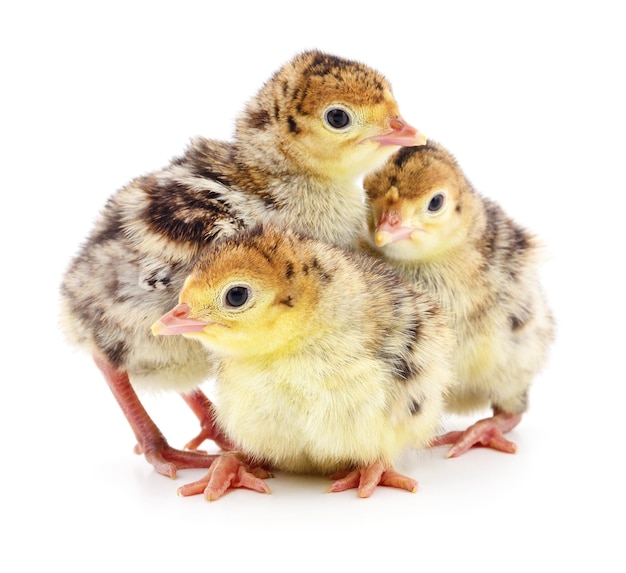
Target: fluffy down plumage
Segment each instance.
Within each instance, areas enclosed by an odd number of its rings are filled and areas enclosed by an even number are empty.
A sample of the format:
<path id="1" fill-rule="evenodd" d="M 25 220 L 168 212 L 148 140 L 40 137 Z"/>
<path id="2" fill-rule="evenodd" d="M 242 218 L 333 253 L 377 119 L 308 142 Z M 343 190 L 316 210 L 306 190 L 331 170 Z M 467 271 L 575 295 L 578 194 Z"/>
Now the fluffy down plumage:
<path id="1" fill-rule="evenodd" d="M 436 300 L 405 283 L 394 270 L 371 256 L 337 247 L 289 230 L 267 226 L 221 240 L 199 258 L 184 286 L 177 306 L 152 327 L 156 335 L 180 335 L 200 341 L 218 357 L 218 420 L 234 444 L 252 464 L 290 472 L 332 474 L 339 471 L 358 472 L 359 480 L 375 466 L 393 474 L 392 463 L 406 449 L 427 447 L 436 434 L 446 393 L 454 381 L 449 361 L 454 338 Z M 214 482 L 204 493 L 209 497 L 216 494 Z M 371 495 L 371 487 L 360 488 L 360 494 Z"/>
<path id="2" fill-rule="evenodd" d="M 454 443 L 449 456 L 458 455 L 477 443 L 510 452 L 516 447 L 502 436 L 519 422 L 528 405 L 528 394 L 532 381 L 545 365 L 554 335 L 554 320 L 540 281 L 539 270 L 542 248 L 536 237 L 508 216 L 498 204 L 476 192 L 453 156 L 440 144 L 430 141 L 426 146 L 406 148 L 395 153 L 382 169 L 370 174 L 363 180 L 370 206 L 368 248 L 394 266 L 412 284 L 436 296 L 449 315 L 458 339 L 454 362 L 459 383 L 448 399 L 448 409 L 453 412 L 468 413 L 486 407 L 492 407 L 494 416 L 480 422 L 465 432 L 453 432 L 435 443 Z"/>
<path id="3" fill-rule="evenodd" d="M 138 448 L 159 473 L 173 477 L 180 467 L 207 467 L 214 457 L 171 448 L 135 395 L 135 387 L 180 391 L 201 420 L 203 431 L 187 445 L 193 449 L 206 438 L 212 438 L 228 449 L 230 445 L 215 423 L 211 404 L 197 387 L 215 372 L 204 348 L 196 341 L 174 338 L 153 338 L 149 326 L 176 302 L 179 292 L 201 248 L 218 238 L 236 233 L 259 222 L 277 220 L 336 244 L 353 245 L 362 230 L 364 218 L 363 191 L 354 181 L 367 170 L 379 166 L 398 146 L 420 144 L 424 138 L 402 119 L 388 82 L 381 74 L 363 64 L 311 50 L 298 55 L 278 70 L 248 103 L 238 119 L 233 142 L 195 138 L 185 152 L 162 169 L 136 178 L 109 199 L 94 227 L 67 269 L 61 285 L 61 325 L 69 341 L 92 354 L 125 414 L 137 438 Z"/>

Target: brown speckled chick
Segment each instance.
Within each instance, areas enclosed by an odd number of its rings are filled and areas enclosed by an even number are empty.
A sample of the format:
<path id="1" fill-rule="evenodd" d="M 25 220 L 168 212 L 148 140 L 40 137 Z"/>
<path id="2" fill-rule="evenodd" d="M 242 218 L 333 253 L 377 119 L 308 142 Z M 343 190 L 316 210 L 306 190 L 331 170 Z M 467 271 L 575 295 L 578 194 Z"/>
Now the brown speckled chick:
<path id="1" fill-rule="evenodd" d="M 415 491 L 418 482 L 396 472 L 391 465 L 404 449 L 427 447 L 439 428 L 445 393 L 454 380 L 449 360 L 454 338 L 435 298 L 418 292 L 379 259 L 350 249 L 343 249 L 290 231 L 268 226 L 226 238 L 204 252 L 186 281 L 179 298 L 180 303 L 153 325 L 154 335 L 182 335 L 200 341 L 219 358 L 217 382 L 217 419 L 241 453 L 228 453 L 217 459 L 206 478 L 180 489 L 183 496 L 203 492 L 208 500 L 219 498 L 229 487 L 248 487 L 265 493 L 270 490 L 252 469 L 262 468 L 302 473 L 345 474 L 329 487 L 334 492 L 356 487 L 361 497 L 369 497 L 379 484 Z M 162 340 L 181 337 L 157 336 Z"/>
<path id="2" fill-rule="evenodd" d="M 403 149 L 390 158 L 382 169 L 365 177 L 364 184 L 371 206 L 369 222 L 371 247 L 401 272 L 404 277 L 420 288 L 435 294 L 449 314 L 458 338 L 455 360 L 458 385 L 449 399 L 448 407 L 451 412 L 464 413 L 487 407 L 493 408 L 493 416 L 480 421 L 463 432 L 451 432 L 435 440 L 434 445 L 452 444 L 447 457 L 458 456 L 474 445 L 483 445 L 507 452 L 516 452 L 516 446 L 502 435 L 517 425 L 527 408 L 528 392 L 532 381 L 545 364 L 554 334 L 554 321 L 541 285 L 538 273 L 540 247 L 536 238 L 510 218 L 497 204 L 475 192 L 451 153 L 431 140 L 426 146 Z"/>
<path id="3" fill-rule="evenodd" d="M 365 171 L 380 166 L 398 146 L 423 144 L 424 138 L 401 118 L 389 84 L 382 75 L 362 64 L 312 50 L 296 56 L 275 73 L 252 99 L 238 118 L 233 142 L 195 138 L 185 153 L 160 170 L 135 179 L 109 199 L 95 227 L 70 265 L 61 284 L 61 322 L 69 340 L 92 354 L 136 435 L 139 449 L 160 474 L 174 477 L 177 469 L 208 466 L 214 457 L 195 451 L 172 449 L 142 406 L 134 387 L 178 390 L 201 420 L 203 431 L 187 445 L 193 450 L 207 437 L 226 447 L 230 446 L 214 423 L 212 405 L 197 386 L 213 374 L 204 348 L 196 341 L 175 337 L 152 337 L 149 326 L 176 303 L 178 293 L 200 249 L 218 237 L 238 232 L 260 221 L 277 220 L 334 243 L 351 246 L 362 231 L 364 216 L 363 191 L 355 182 Z"/>

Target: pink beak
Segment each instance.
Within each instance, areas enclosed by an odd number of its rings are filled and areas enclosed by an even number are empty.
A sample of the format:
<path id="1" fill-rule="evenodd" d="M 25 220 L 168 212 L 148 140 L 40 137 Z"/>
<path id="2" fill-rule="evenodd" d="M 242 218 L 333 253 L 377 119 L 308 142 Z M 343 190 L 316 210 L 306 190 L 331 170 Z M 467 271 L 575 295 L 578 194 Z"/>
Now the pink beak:
<path id="1" fill-rule="evenodd" d="M 375 232 L 374 239 L 377 246 L 381 247 L 389 243 L 404 239 L 408 239 L 417 229 L 411 227 L 403 226 L 401 216 L 396 212 L 385 212 L 381 218 Z"/>
<path id="2" fill-rule="evenodd" d="M 409 147 L 425 145 L 427 141 L 426 137 L 415 128 L 408 124 L 402 119 L 398 117 L 393 117 L 390 121 L 391 131 L 385 134 L 370 137 L 369 140 L 376 141 L 381 145 L 388 145 Z"/>
<path id="3" fill-rule="evenodd" d="M 151 330 L 153 335 L 174 335 L 192 332 L 202 332 L 206 326 L 212 323 L 189 318 L 189 306 L 184 303 L 180 303 L 162 317 L 152 325 Z"/>

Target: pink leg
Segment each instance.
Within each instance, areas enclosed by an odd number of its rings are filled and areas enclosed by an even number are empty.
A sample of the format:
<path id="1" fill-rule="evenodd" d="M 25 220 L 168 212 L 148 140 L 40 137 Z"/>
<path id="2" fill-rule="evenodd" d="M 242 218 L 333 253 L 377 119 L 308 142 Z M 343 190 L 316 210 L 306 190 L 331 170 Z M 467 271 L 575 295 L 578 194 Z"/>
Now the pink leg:
<path id="1" fill-rule="evenodd" d="M 194 413 L 201 423 L 201 430 L 199 434 L 185 445 L 185 449 L 190 450 L 197 450 L 199 445 L 206 439 L 212 440 L 223 450 L 233 450 L 234 446 L 216 422 L 214 406 L 205 394 L 199 388 L 192 391 L 181 395 L 184 400 Z"/>
<path id="2" fill-rule="evenodd" d="M 272 477 L 270 473 L 260 467 L 251 467 L 241 458 L 241 454 L 234 452 L 230 452 L 217 457 L 211 466 L 206 476 L 197 481 L 182 486 L 178 490 L 179 496 L 189 496 L 203 493 L 206 501 L 213 501 L 223 496 L 227 490 L 237 488 L 244 488 L 263 493 L 272 493 L 263 478 Z"/>
<path id="3" fill-rule="evenodd" d="M 104 375 L 109 386 L 128 421 L 134 433 L 138 443 L 135 452 L 144 454 L 148 462 L 152 464 L 156 471 L 160 474 L 175 479 L 177 469 L 194 468 L 208 468 L 217 456 L 194 452 L 189 452 L 171 448 L 163 435 L 147 413 L 142 405 L 130 383 L 127 372 L 115 369 L 107 359 L 100 355 L 94 355 L 94 360 Z"/>
<path id="4" fill-rule="evenodd" d="M 435 439 L 431 446 L 436 446 L 453 444 L 446 454 L 446 458 L 457 457 L 475 446 L 487 447 L 507 453 L 516 453 L 517 447 L 514 443 L 506 439 L 504 435 L 518 425 L 521 420 L 522 415 L 496 411 L 492 417 L 480 420 L 464 431 L 456 431 L 450 432 Z"/>
<path id="5" fill-rule="evenodd" d="M 391 466 L 386 466 L 379 461 L 366 467 L 357 469 L 350 472 L 340 479 L 338 479 L 328 488 L 327 492 L 338 492 L 345 491 L 349 489 L 357 489 L 359 497 L 364 498 L 370 497 L 374 492 L 378 485 L 393 487 L 410 491 L 411 493 L 415 493 L 418 488 L 418 482 L 413 479 L 396 472 Z M 330 477 L 333 479 L 342 474 L 336 474 Z"/>

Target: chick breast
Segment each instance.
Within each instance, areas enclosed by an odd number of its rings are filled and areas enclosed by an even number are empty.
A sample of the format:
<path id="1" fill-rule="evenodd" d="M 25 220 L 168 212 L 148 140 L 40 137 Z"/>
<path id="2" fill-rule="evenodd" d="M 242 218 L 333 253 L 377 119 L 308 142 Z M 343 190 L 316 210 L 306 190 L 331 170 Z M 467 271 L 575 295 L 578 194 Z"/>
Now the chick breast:
<path id="1" fill-rule="evenodd" d="M 389 464 L 407 447 L 425 447 L 437 432 L 445 394 L 454 381 L 449 361 L 454 339 L 436 301 L 403 281 L 391 268 L 370 256 L 336 247 L 290 230 L 267 225 L 223 239 L 201 254 L 179 297 L 192 323 L 200 323 L 200 328 L 184 335 L 198 340 L 218 356 L 218 419 L 233 442 L 255 460 L 285 471 L 331 473 L 339 469 L 363 466 L 378 461 Z"/>

